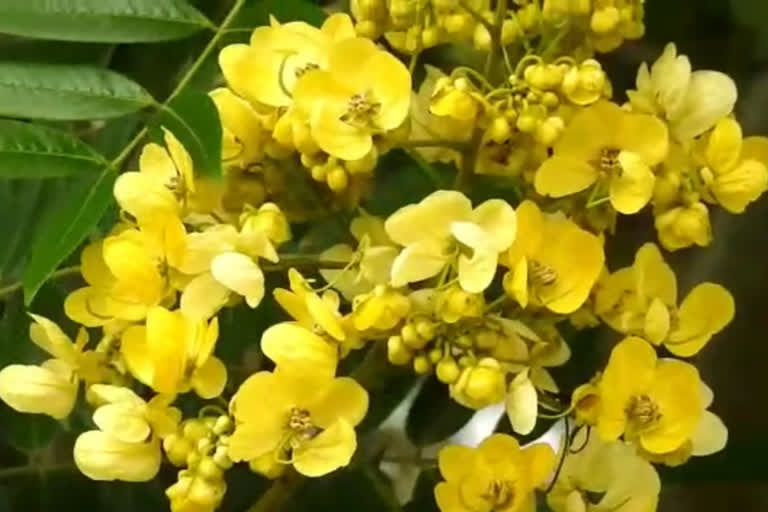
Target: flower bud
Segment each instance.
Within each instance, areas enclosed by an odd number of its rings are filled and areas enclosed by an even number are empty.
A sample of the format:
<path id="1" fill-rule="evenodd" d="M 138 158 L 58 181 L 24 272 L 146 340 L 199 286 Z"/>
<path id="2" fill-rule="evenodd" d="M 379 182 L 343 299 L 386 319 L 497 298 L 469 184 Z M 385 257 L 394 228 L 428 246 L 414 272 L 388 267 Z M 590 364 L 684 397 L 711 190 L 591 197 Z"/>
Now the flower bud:
<path id="1" fill-rule="evenodd" d="M 391 363 L 397 365 L 404 365 L 409 363 L 412 359 L 413 355 L 404 344 L 401 336 L 394 335 L 389 337 L 387 345 L 388 353 L 388 358 Z"/>
<path id="2" fill-rule="evenodd" d="M 426 340 L 430 341 L 434 338 L 435 334 L 436 327 L 435 323 L 427 319 L 421 318 L 416 321 L 415 324 L 416 329 L 420 337 Z"/>
<path id="3" fill-rule="evenodd" d="M 702 202 L 697 202 L 689 206 L 679 206 L 656 216 L 655 224 L 661 244 L 668 250 L 672 251 L 694 245 L 705 246 L 710 245 L 712 238 L 711 229 L 707 207 Z"/>
<path id="4" fill-rule="evenodd" d="M 432 368 L 432 364 L 427 356 L 420 355 L 413 358 L 413 366 L 414 372 L 418 375 L 423 375 L 428 373 Z"/>
<path id="5" fill-rule="evenodd" d="M 196 442 L 200 439 L 209 435 L 209 429 L 204 422 L 198 419 L 190 419 L 183 422 L 182 431 L 184 437 L 192 442 Z"/>
<path id="6" fill-rule="evenodd" d="M 460 14 L 452 14 L 444 17 L 442 21 L 443 21 L 443 28 L 450 34 L 458 34 L 466 31 L 470 24 L 470 21 L 466 15 Z"/>
<path id="7" fill-rule="evenodd" d="M 538 125 L 537 127 L 535 136 L 536 140 L 545 146 L 552 146 L 560 136 L 564 129 L 565 125 L 563 119 L 557 116 L 553 116 L 548 118 Z"/>
<path id="8" fill-rule="evenodd" d="M 590 22 L 590 29 L 597 34 L 605 34 L 614 30 L 620 22 L 620 12 L 615 6 L 609 6 L 602 9 L 596 10 L 592 15 Z"/>
<path id="9" fill-rule="evenodd" d="M 229 431 L 233 427 L 232 421 L 230 417 L 225 415 L 217 417 L 213 430 L 214 434 L 220 435 Z"/>
<path id="10" fill-rule="evenodd" d="M 357 22 L 355 26 L 355 30 L 358 36 L 373 39 L 378 37 L 381 30 L 379 26 L 375 21 L 371 20 L 362 20 Z"/>
<path id="11" fill-rule="evenodd" d="M 490 329 L 483 329 L 478 331 L 474 335 L 474 343 L 477 348 L 481 350 L 493 350 L 499 342 L 499 338 L 498 334 L 494 331 Z"/>
<path id="12" fill-rule="evenodd" d="M 478 23 L 475 27 L 473 37 L 473 43 L 475 48 L 482 51 L 489 51 L 491 47 L 491 36 L 487 28 L 482 24 Z"/>
<path id="13" fill-rule="evenodd" d="M 347 188 L 349 181 L 347 172 L 340 166 L 338 165 L 329 170 L 325 178 L 328 186 L 333 192 L 342 192 Z"/>
<path id="14" fill-rule="evenodd" d="M 428 354 L 430 361 L 432 364 L 436 364 L 441 360 L 443 356 L 443 351 L 439 348 L 435 348 L 431 350 L 430 350 Z"/>
<path id="15" fill-rule="evenodd" d="M 436 368 L 436 374 L 438 379 L 445 384 L 452 384 L 458 379 L 461 371 L 455 360 L 452 357 L 448 356 L 438 361 Z"/>
<path id="16" fill-rule="evenodd" d="M 228 469 L 233 466 L 233 462 L 228 455 L 228 449 L 226 446 L 218 445 L 213 456 L 213 459 L 216 464 L 223 469 Z"/>
<path id="17" fill-rule="evenodd" d="M 509 140 L 511 133 L 511 128 L 506 117 L 502 116 L 494 118 L 487 131 L 487 135 L 489 139 L 498 144 L 502 144 L 508 140 Z"/>
<path id="18" fill-rule="evenodd" d="M 187 438 L 179 436 L 178 434 L 171 434 L 164 439 L 163 440 L 163 448 L 169 461 L 175 466 L 179 467 L 186 466 L 187 458 L 192 450 L 192 443 Z"/>
<path id="19" fill-rule="evenodd" d="M 566 74 L 563 80 L 562 87 L 562 91 L 571 102 L 577 105 L 585 106 L 595 102 L 601 97 L 606 88 L 607 80 L 605 73 L 602 69 L 600 63 L 592 59 L 588 59 L 583 62 L 577 67 L 571 68 Z"/>
<path id="20" fill-rule="evenodd" d="M 440 33 L 438 27 L 429 27 L 424 29 L 422 33 L 422 44 L 424 48 L 430 48 L 435 46 L 439 44 L 440 40 Z"/>
<path id="21" fill-rule="evenodd" d="M 515 20 L 509 19 L 505 19 L 502 25 L 502 32 L 501 36 L 502 44 L 505 46 L 509 45 L 515 42 L 522 35 L 522 31 L 519 23 Z"/>
<path id="22" fill-rule="evenodd" d="M 452 397 L 458 402 L 465 406 L 477 409 L 502 401 L 506 393 L 506 387 L 504 374 L 498 362 L 492 358 L 484 358 L 475 365 L 464 368 L 458 380 L 450 388 Z"/>

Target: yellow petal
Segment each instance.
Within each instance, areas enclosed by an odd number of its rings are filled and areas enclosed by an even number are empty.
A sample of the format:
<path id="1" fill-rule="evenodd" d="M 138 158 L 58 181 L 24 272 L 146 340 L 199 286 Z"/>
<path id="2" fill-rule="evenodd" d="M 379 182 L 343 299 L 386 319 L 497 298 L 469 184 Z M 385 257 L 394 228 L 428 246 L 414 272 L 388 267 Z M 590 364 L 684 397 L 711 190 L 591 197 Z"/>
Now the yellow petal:
<path id="1" fill-rule="evenodd" d="M 633 266 L 636 290 L 643 301 L 650 301 L 655 298 L 660 299 L 662 303 L 668 307 L 673 308 L 677 306 L 677 281 L 673 270 L 665 261 L 658 247 L 653 243 L 645 243 L 636 253 Z"/>
<path id="2" fill-rule="evenodd" d="M 191 157 L 184 147 L 171 131 L 163 128 L 164 140 L 168 151 L 173 161 L 178 176 L 183 182 L 185 189 L 190 193 L 195 192 L 194 181 L 194 172 L 193 161 Z"/>
<path id="3" fill-rule="evenodd" d="M 447 258 L 442 252 L 442 246 L 426 239 L 423 243 L 415 243 L 403 249 L 393 262 L 391 272 L 391 284 L 395 287 L 402 287 L 409 283 L 421 281 L 437 275 L 443 268 L 447 262 Z"/>
<path id="4" fill-rule="evenodd" d="M 218 254 L 234 250 L 238 241 L 239 234 L 233 225 L 218 225 L 201 232 L 194 232 L 187 234 L 182 260 L 177 268 L 183 273 L 195 275 L 208 271 L 214 257 Z"/>
<path id="5" fill-rule="evenodd" d="M 708 70 L 700 70 L 692 73 L 685 100 L 672 125 L 672 133 L 680 141 L 690 140 L 709 129 L 719 120 L 731 113 L 737 98 L 737 90 L 735 82 L 726 74 Z"/>
<path id="6" fill-rule="evenodd" d="M 727 428 L 719 417 L 710 411 L 704 411 L 696 430 L 693 435 L 692 440 L 692 450 L 691 454 L 695 456 L 704 456 L 713 454 L 719 452 L 726 446 L 728 437 L 728 432 Z"/>
<path id="7" fill-rule="evenodd" d="M 92 286 L 101 287 L 106 287 L 112 284 L 114 277 L 105 262 L 103 256 L 103 240 L 98 240 L 100 241 L 88 244 L 83 250 L 80 257 L 81 265 L 80 271 L 86 282 Z"/>
<path id="8" fill-rule="evenodd" d="M 761 196 L 768 188 L 768 169 L 765 164 L 756 160 L 751 159 L 743 161 L 730 171 L 717 177 L 710 186 L 716 200 L 728 211 L 732 213 L 743 213 L 747 206 Z"/>
<path id="9" fill-rule="evenodd" d="M 341 467 L 348 465 L 357 447 L 356 435 L 352 426 L 343 419 L 339 419 L 314 438 L 301 444 L 293 450 L 293 466 L 301 474 L 311 477 L 318 477 L 329 473 Z"/>
<path id="10" fill-rule="evenodd" d="M 517 219 L 513 208 L 505 201 L 498 199 L 491 199 L 482 203 L 473 210 L 472 215 L 472 222 L 477 225 L 488 234 L 499 252 L 507 249 L 515 240 L 517 229 Z"/>
<path id="11" fill-rule="evenodd" d="M 146 344 L 154 369 L 151 386 L 157 391 L 163 393 L 176 393 L 184 377 L 187 354 L 185 344 L 187 325 L 183 316 L 177 311 L 170 311 L 161 307 L 154 307 L 148 311 L 146 323 Z"/>
<path id="12" fill-rule="evenodd" d="M 601 439 L 605 441 L 611 441 L 617 439 L 623 432 L 627 421 L 625 409 L 631 397 L 646 393 L 653 381 L 657 358 L 655 351 L 645 340 L 635 337 L 627 337 L 613 348 L 609 361 L 599 383 L 599 390 L 601 405 L 599 412 L 597 429 Z"/>
<path id="13" fill-rule="evenodd" d="M 440 471 L 444 479 L 450 481 L 460 481 L 467 473 L 471 471 L 475 463 L 477 456 L 476 450 L 465 446 L 457 445 L 447 445 L 440 449 L 438 456 L 438 463 Z"/>
<path id="14" fill-rule="evenodd" d="M 554 147 L 554 155 L 560 157 L 585 163 L 599 159 L 601 150 L 607 147 L 615 147 L 614 138 L 626 114 L 616 104 L 606 101 L 600 101 L 578 112 L 572 119 Z"/>
<path id="15" fill-rule="evenodd" d="M 425 198 L 418 204 L 405 206 L 396 211 L 386 220 L 385 225 L 386 232 L 393 241 L 401 245 L 406 246 L 429 239 L 446 239 L 450 234 L 450 227 L 452 222 L 467 221 L 471 219 L 472 209 L 470 200 L 464 195 L 457 191 L 438 190 Z"/>
<path id="16" fill-rule="evenodd" d="M 151 480 L 159 470 L 162 457 L 159 441 L 155 440 L 145 443 L 128 443 L 117 439 L 101 431 L 89 431 L 80 435 L 75 442 L 74 451 L 74 461 L 80 471 L 88 477 L 94 480 L 120 480 L 134 482 L 141 482 Z"/>
<path id="17" fill-rule="evenodd" d="M 709 137 L 706 152 L 706 160 L 710 168 L 715 174 L 719 174 L 727 172 L 735 166 L 740 157 L 742 146 L 742 132 L 741 127 L 738 122 L 731 118 L 724 118 L 717 122 Z"/>
<path id="18" fill-rule="evenodd" d="M 662 162 L 667 155 L 669 148 L 669 140 L 667 126 L 662 120 L 654 116 L 642 114 L 629 114 L 625 113 L 620 126 L 615 134 L 616 140 L 616 149 L 636 154 L 646 166 L 652 167 Z"/>
<path id="19" fill-rule="evenodd" d="M 114 196 L 120 207 L 138 219 L 150 219 L 161 217 L 178 215 L 179 205 L 172 191 L 153 177 L 144 173 L 132 172 L 127 172 L 120 175 L 114 184 Z"/>
<path id="20" fill-rule="evenodd" d="M 435 487 L 434 492 L 435 500 L 441 512 L 466 512 L 467 509 L 461 497 L 458 483 L 452 482 L 440 482 Z"/>
<path id="21" fill-rule="evenodd" d="M 368 409 L 368 392 L 352 378 L 347 377 L 335 378 L 319 401 L 308 406 L 313 422 L 321 428 L 326 428 L 331 425 L 339 418 L 343 419 L 350 425 L 354 427 L 362 421 Z"/>
<path id="22" fill-rule="evenodd" d="M 223 392 L 227 379 L 227 371 L 226 367 L 221 360 L 212 356 L 207 359 L 205 363 L 194 372 L 191 378 L 192 387 L 199 396 L 204 399 L 211 399 L 217 397 Z"/>
<path id="23" fill-rule="evenodd" d="M 548 444 L 539 443 L 528 446 L 522 450 L 522 462 L 527 469 L 526 474 L 529 482 L 532 487 L 538 487 L 545 483 L 549 478 L 555 466 L 556 457 L 554 452 Z"/>
<path id="24" fill-rule="evenodd" d="M 649 307 L 645 317 L 644 333 L 647 340 L 656 345 L 658 345 L 666 338 L 670 328 L 670 316 L 669 311 L 662 301 L 658 298 L 654 298 Z"/>
<path id="25" fill-rule="evenodd" d="M 284 59 L 270 56 L 260 52 L 256 48 L 243 44 L 234 44 L 224 47 L 219 54 L 219 65 L 228 85 L 239 95 L 243 97 L 253 104 L 262 103 L 277 107 L 290 105 L 292 99 L 281 88 L 278 80 L 280 68 Z M 258 31 L 270 31 L 269 27 L 258 27 Z M 257 32 L 253 31 L 255 37 Z"/>
<path id="26" fill-rule="evenodd" d="M 528 272 L 527 259 L 522 257 L 513 268 L 512 271 L 507 273 L 504 278 L 504 287 L 506 292 L 512 295 L 515 300 L 519 303 L 522 308 L 526 308 L 528 304 Z"/>
<path id="27" fill-rule="evenodd" d="M 88 402 L 96 405 L 100 405 L 112 403 L 126 403 L 131 404 L 138 409 L 146 403 L 130 389 L 122 386 L 101 384 L 94 384 L 88 387 Z"/>
<path id="28" fill-rule="evenodd" d="M 321 32 L 329 36 L 331 39 L 336 41 L 356 37 L 356 32 L 352 20 L 348 14 L 344 13 L 335 13 L 326 18 L 321 27 Z"/>
<path id="29" fill-rule="evenodd" d="M 11 407 L 19 412 L 36 414 L 45 414 L 57 419 L 62 419 L 68 416 L 74 406 L 78 388 L 76 379 L 71 374 L 40 366 L 15 364 L 7 366 L 0 371 L 0 398 Z"/>
<path id="30" fill-rule="evenodd" d="M 374 122 L 379 129 L 386 131 L 393 130 L 400 126 L 406 119 L 410 108 L 411 92 L 411 76 L 403 62 L 393 55 L 385 51 L 378 51 L 369 59 L 365 63 L 365 69 L 361 69 L 361 73 L 366 74 L 366 81 L 369 81 L 374 99 L 382 105 L 375 118 Z"/>
<path id="31" fill-rule="evenodd" d="M 71 340 L 61 329 L 56 323 L 44 317 L 30 313 L 29 315 L 35 322 L 31 324 L 29 329 L 30 339 L 39 347 L 49 354 L 57 358 L 70 363 L 74 363 L 77 356 L 74 346 Z"/>
<path id="32" fill-rule="evenodd" d="M 654 189 L 655 177 L 650 169 L 638 154 L 622 151 L 618 157 L 622 170 L 611 178 L 609 192 L 611 203 L 618 212 L 626 214 L 636 213 L 650 201 Z"/>
<path id="33" fill-rule="evenodd" d="M 151 386 L 153 382 L 155 369 L 153 360 L 147 345 L 146 330 L 146 326 L 131 326 L 123 332 L 121 339 L 120 351 L 131 374 L 141 382 L 147 385 Z"/>
<path id="34" fill-rule="evenodd" d="M 498 259 L 496 252 L 488 253 L 484 253 L 476 252 L 471 259 L 461 254 L 458 260 L 458 274 L 460 286 L 466 291 L 472 293 L 482 293 L 491 283 L 496 272 Z"/>
<path id="35" fill-rule="evenodd" d="M 201 320 L 213 317 L 227 302 L 229 298 L 230 292 L 228 288 L 217 281 L 211 273 L 207 272 L 197 276 L 186 285 L 180 299 L 180 307 L 182 312 L 192 320 Z"/>
<path id="36" fill-rule="evenodd" d="M 103 405 L 96 409 L 93 416 L 94 423 L 98 426 L 99 429 L 120 441 L 128 443 L 140 443 L 147 440 L 151 432 L 150 426 L 144 417 L 144 412 L 143 407 L 139 407 L 129 402 L 118 402 Z"/>
<path id="37" fill-rule="evenodd" d="M 506 412 L 514 431 L 519 434 L 526 435 L 530 433 L 535 427 L 538 409 L 538 403 L 536 390 L 532 382 L 528 377 L 528 369 L 517 375 L 510 384 L 506 400 Z"/>
<path id="38" fill-rule="evenodd" d="M 534 183 L 536 192 L 542 195 L 558 198 L 573 194 L 586 189 L 596 181 L 598 176 L 597 169 L 587 162 L 555 155 L 545 160 L 536 172 Z"/>
<path id="39" fill-rule="evenodd" d="M 337 349 L 330 343 L 308 330 L 295 323 L 283 322 L 270 327 L 262 334 L 261 347 L 264 354 L 279 366 L 302 368 L 312 367 L 318 371 L 325 371 L 332 375 L 335 371 L 338 358 Z"/>
<path id="40" fill-rule="evenodd" d="M 713 283 L 701 283 L 694 288 L 683 301 L 679 309 L 677 327 L 670 335 L 670 339 L 666 346 L 673 354 L 683 357 L 689 357 L 695 354 L 705 346 L 712 336 L 720 331 L 732 321 L 735 313 L 735 305 L 733 297 L 728 290 L 721 286 Z"/>
<path id="41" fill-rule="evenodd" d="M 262 300 L 264 293 L 264 276 L 257 264 L 249 257 L 243 254 L 235 252 L 229 252 L 218 255 L 212 262 L 211 271 L 214 278 L 220 283 L 245 298 L 246 302 L 251 308 L 255 308 Z"/>
<path id="42" fill-rule="evenodd" d="M 313 292 L 307 294 L 305 297 L 306 306 L 313 320 L 313 323 L 336 340 L 339 341 L 344 341 L 346 334 L 340 322 L 340 318 L 336 308 L 329 307 L 328 303 Z"/>

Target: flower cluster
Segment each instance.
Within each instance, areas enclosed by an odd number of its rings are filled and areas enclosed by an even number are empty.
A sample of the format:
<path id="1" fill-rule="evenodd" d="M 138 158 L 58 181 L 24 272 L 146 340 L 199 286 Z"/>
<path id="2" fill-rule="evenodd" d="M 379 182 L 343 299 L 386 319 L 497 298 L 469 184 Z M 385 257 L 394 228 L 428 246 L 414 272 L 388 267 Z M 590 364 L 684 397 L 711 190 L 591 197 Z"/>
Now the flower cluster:
<path id="1" fill-rule="evenodd" d="M 444 480 L 434 490 L 442 512 L 527 510 L 545 485 L 548 505 L 557 512 L 655 510 L 661 486 L 653 464 L 677 465 L 724 448 L 728 429 L 709 408 L 714 396 L 690 361 L 734 318 L 734 299 L 725 287 L 704 281 L 679 300 L 675 273 L 653 241 L 639 247 L 631 266 L 609 270 L 605 240 L 621 227 L 621 216 L 651 212 L 661 248 L 671 251 L 712 242 L 709 209 L 718 206 L 738 214 L 768 189 L 768 137 L 745 137 L 733 111 L 737 95 L 734 82 L 721 72 L 693 70 L 671 43 L 652 66 L 642 65 L 625 104 L 616 100 L 610 79 L 594 56 L 644 34 L 642 0 L 352 0 L 352 15 L 332 14 L 319 29 L 298 21 L 255 28 L 249 43 L 225 46 L 218 56 L 226 86 L 210 91 L 222 124 L 222 179 L 198 176 L 193 159 L 171 131 L 141 149 L 137 170 L 120 174 L 113 189 L 121 218 L 104 237 L 89 242 L 80 252 L 83 286 L 67 295 L 63 311 L 79 329 L 74 342 L 56 322 L 31 313 L 30 339 L 52 357 L 38 366 L 13 364 L 0 370 L 0 398 L 16 410 L 65 419 L 77 405 L 81 382 L 94 427 L 79 436 L 73 449 L 76 466 L 90 479 L 138 481 L 154 479 L 164 459 L 179 469 L 177 481 L 166 490 L 172 511 L 213 511 L 226 493 L 225 471 L 240 461 L 265 478 L 278 478 L 287 471 L 318 478 L 348 465 L 358 455 L 356 429 L 370 408 L 366 380 L 349 370 L 356 350 L 439 380 L 456 403 L 475 410 L 503 402 L 513 433 L 531 434 L 540 416 L 566 418 L 560 457 L 545 443 L 522 447 L 512 435 L 493 434 L 475 448 L 449 444 L 437 460 Z M 382 154 L 396 147 L 411 153 L 424 167 L 436 162 L 455 164 L 456 183 L 379 218 L 358 206 L 377 191 L 371 179 Z M 260 333 L 261 367 L 241 382 L 216 354 L 220 311 L 240 305 L 256 310 L 265 299 L 277 302 L 288 316 Z M 569 332 L 606 325 L 622 337 L 591 381 L 563 390 L 549 369 L 570 363 Z M 316 219 L 297 196 L 306 183 L 324 215 L 345 208 L 351 219 L 346 243 L 325 243 L 322 254 L 289 254 L 294 234 Z M 484 73 L 466 65 L 444 70 L 425 65 L 426 77 L 415 85 L 414 70 L 423 48 L 471 40 L 488 59 Z M 472 193 L 472 178 L 484 173 L 509 186 L 480 202 Z M 176 402 L 184 393 L 199 409 L 197 415 L 185 416 Z M 382 39 L 398 52 L 411 55 L 411 70 L 379 43 Z"/>

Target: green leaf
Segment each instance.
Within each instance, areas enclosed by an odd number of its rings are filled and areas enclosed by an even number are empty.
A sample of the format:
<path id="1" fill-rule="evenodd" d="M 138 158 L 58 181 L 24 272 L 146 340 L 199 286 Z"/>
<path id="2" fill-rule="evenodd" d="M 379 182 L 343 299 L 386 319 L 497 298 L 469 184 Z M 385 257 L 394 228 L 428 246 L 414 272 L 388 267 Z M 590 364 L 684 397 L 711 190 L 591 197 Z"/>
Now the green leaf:
<path id="1" fill-rule="evenodd" d="M 442 383 L 433 376 L 426 380 L 413 403 L 409 412 L 406 423 L 406 433 L 409 439 L 417 446 L 429 445 L 446 439 L 463 427 L 473 415 L 475 411 L 462 406 L 450 398 L 447 385 Z"/>
<path id="2" fill-rule="evenodd" d="M 0 4 L 0 32 L 33 38 L 69 41 L 130 43 L 163 41 L 182 38 L 204 29 L 212 28 L 212 24 L 198 11 L 183 0 L 3 0 Z"/>
<path id="3" fill-rule="evenodd" d="M 317 4 L 306 0 L 262 0 L 246 4 L 235 20 L 234 27 L 253 27 L 265 25 L 269 25 L 269 19 L 270 15 L 274 16 L 279 22 L 303 21 L 316 26 L 320 26 L 327 15 Z"/>
<path id="4" fill-rule="evenodd" d="M 9 120 L 0 120 L 0 178 L 15 178 L 36 179 L 96 173 L 106 166 L 105 160 L 91 148 L 69 133 L 44 126 Z"/>
<path id="5" fill-rule="evenodd" d="M 112 200 L 112 191 L 116 175 L 111 167 L 104 167 L 101 173 L 78 180 L 72 184 L 71 190 L 56 204 L 51 206 L 47 215 L 43 218 L 31 250 L 30 260 L 23 274 L 25 302 L 30 303 L 40 287 L 61 262 L 74 251 L 98 222 Z"/>
<path id="6" fill-rule="evenodd" d="M 151 105 L 155 100 L 139 85 L 125 77 L 112 71 L 91 67 L 28 63 L 0 62 L 0 116 L 36 119 L 59 120 L 73 120 L 106 119 L 131 113 Z"/>
<path id="7" fill-rule="evenodd" d="M 4 61 L 43 62 L 54 62 L 60 64 L 75 64 L 99 66 L 108 65 L 116 45 L 97 43 L 83 43 L 26 39 L 9 37 L 7 41 L 0 41 L 0 54 Z"/>
<path id="8" fill-rule="evenodd" d="M 184 146 L 190 154 L 194 162 L 196 172 L 206 176 L 217 177 L 221 175 L 221 149 L 222 131 L 217 109 L 210 97 L 202 92 L 187 89 L 171 100 L 169 104 L 163 108 L 154 128 L 154 138 L 160 136 L 159 127 L 164 127 L 172 132 Z"/>
<path id="9" fill-rule="evenodd" d="M 0 402 L 0 421 L 3 425 L 4 439 L 16 449 L 23 452 L 32 452 L 48 444 L 53 438 L 59 429 L 57 421 L 48 416 L 40 414 L 26 414 L 20 413 Z"/>

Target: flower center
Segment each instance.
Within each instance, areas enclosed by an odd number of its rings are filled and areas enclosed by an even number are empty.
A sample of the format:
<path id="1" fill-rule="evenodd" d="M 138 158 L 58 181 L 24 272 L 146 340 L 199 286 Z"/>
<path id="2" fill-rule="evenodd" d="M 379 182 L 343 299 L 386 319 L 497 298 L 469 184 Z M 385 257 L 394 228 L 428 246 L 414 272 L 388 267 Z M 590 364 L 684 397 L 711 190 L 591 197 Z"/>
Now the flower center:
<path id="1" fill-rule="evenodd" d="M 513 501 L 515 497 L 513 486 L 513 482 L 499 480 L 495 480 L 490 482 L 486 491 L 482 496 L 486 500 L 492 505 L 492 510 L 507 508 Z"/>
<path id="2" fill-rule="evenodd" d="M 625 411 L 633 429 L 637 431 L 645 430 L 652 427 L 661 419 L 662 415 L 659 410 L 659 406 L 646 395 L 641 395 L 632 397 Z"/>
<path id="3" fill-rule="evenodd" d="M 552 284 L 558 279 L 558 274 L 556 270 L 550 266 L 539 262 L 535 260 L 530 260 L 528 269 L 529 279 L 534 286 L 544 286 Z"/>
<path id="4" fill-rule="evenodd" d="M 294 69 L 294 73 L 297 79 L 304 75 L 306 73 L 310 71 L 319 69 L 319 65 L 313 62 L 309 62 L 302 66 L 297 67 Z"/>
<path id="5" fill-rule="evenodd" d="M 342 121 L 356 127 L 365 128 L 369 128 L 373 126 L 374 122 L 374 117 L 378 115 L 381 107 L 381 104 L 373 100 L 370 90 L 365 92 L 352 95 L 348 100 L 347 105 L 347 111 L 341 117 Z"/>
<path id="6" fill-rule="evenodd" d="M 311 420 L 311 416 L 309 411 L 295 407 L 290 410 L 287 426 L 289 430 L 302 440 L 309 440 L 314 438 L 323 430 L 314 425 Z"/>
<path id="7" fill-rule="evenodd" d="M 621 173 L 622 169 L 619 159 L 620 150 L 612 148 L 602 148 L 599 160 L 599 168 L 606 173 L 612 173 L 616 172 Z"/>

